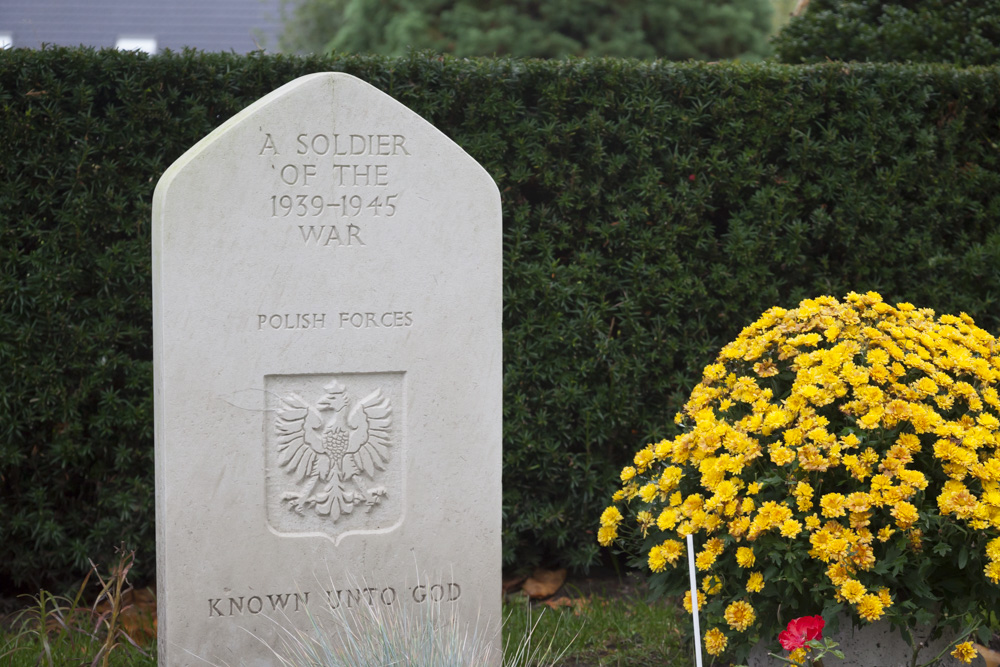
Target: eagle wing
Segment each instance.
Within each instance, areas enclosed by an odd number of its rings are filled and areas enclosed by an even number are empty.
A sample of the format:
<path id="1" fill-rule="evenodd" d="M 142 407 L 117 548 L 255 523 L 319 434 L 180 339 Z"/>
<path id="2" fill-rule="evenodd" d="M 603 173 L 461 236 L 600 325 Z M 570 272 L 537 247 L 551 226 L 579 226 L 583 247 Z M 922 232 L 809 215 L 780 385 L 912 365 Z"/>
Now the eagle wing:
<path id="1" fill-rule="evenodd" d="M 389 399 L 382 395 L 381 389 L 377 389 L 356 403 L 348 416 L 348 426 L 350 430 L 348 448 L 342 464 L 346 478 L 363 471 L 369 478 L 373 478 L 376 470 L 384 470 L 384 464 L 388 461 L 392 420 L 392 407 Z"/>
<path id="2" fill-rule="evenodd" d="M 282 399 L 275 418 L 275 428 L 277 435 L 278 462 L 280 466 L 287 469 L 298 482 L 318 473 L 326 477 L 330 468 L 330 457 L 325 453 L 321 439 L 317 432 L 324 422 L 318 411 L 298 395 L 293 393 Z"/>

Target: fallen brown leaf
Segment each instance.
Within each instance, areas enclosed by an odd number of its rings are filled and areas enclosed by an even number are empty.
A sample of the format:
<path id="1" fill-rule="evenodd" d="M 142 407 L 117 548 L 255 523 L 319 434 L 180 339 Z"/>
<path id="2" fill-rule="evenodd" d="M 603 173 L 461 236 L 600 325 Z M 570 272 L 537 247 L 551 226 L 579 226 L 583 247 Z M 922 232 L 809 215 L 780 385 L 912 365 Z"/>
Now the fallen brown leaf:
<path id="1" fill-rule="evenodd" d="M 119 618 L 120 626 L 127 635 L 139 644 L 148 643 L 157 636 L 157 625 L 155 592 L 150 589 L 133 590 L 125 591 L 122 597 L 122 608 Z M 103 601 L 97 606 L 95 611 L 99 614 L 110 612 L 111 606 L 109 602 Z"/>
<path id="2" fill-rule="evenodd" d="M 507 577 L 502 580 L 502 590 L 505 595 L 514 591 L 516 591 L 527 578 L 527 575 L 514 575 L 516 576 Z"/>
<path id="3" fill-rule="evenodd" d="M 546 600 L 542 603 L 555 610 L 566 607 L 573 609 L 574 615 L 580 615 L 586 607 L 588 607 L 590 602 L 590 598 L 581 598 L 559 597 L 561 598 Z"/>
<path id="4" fill-rule="evenodd" d="M 522 585 L 522 589 L 533 599 L 540 599 L 550 597 L 556 593 L 566 580 L 567 572 L 565 569 L 553 570 L 546 570 L 538 567 L 533 573 Z"/>
<path id="5" fill-rule="evenodd" d="M 986 664 L 986 667 L 996 667 L 1000 666 L 1000 653 L 990 648 L 974 643 L 974 646 L 983 658 Z"/>

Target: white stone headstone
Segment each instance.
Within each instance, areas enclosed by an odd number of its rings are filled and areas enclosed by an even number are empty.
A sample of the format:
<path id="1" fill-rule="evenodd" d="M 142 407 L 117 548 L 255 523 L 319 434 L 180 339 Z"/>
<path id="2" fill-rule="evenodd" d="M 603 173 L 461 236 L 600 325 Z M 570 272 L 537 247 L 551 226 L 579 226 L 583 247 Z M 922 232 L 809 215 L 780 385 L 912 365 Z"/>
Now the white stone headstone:
<path id="1" fill-rule="evenodd" d="M 439 612 L 498 630 L 501 593 L 501 213 L 498 189 L 485 170 L 452 141 L 410 110 L 373 87 L 346 74 L 324 73 L 299 78 L 254 103 L 194 146 L 164 173 L 153 198 L 153 250 L 157 562 L 160 665 L 275 665 L 268 647 L 283 627 L 309 628 L 308 613 L 319 616 L 330 603 L 351 610 L 374 604 L 388 611 L 438 605 Z"/>

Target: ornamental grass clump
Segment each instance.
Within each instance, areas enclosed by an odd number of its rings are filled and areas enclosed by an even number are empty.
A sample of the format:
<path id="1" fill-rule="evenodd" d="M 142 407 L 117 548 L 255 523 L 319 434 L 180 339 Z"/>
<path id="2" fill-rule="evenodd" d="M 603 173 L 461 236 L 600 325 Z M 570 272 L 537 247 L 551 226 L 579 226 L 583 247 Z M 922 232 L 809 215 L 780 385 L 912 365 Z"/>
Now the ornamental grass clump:
<path id="1" fill-rule="evenodd" d="M 829 622 L 844 610 L 858 623 L 890 619 L 912 643 L 914 625 L 950 628 L 964 638 L 977 628 L 982 638 L 998 620 L 989 613 L 1000 607 L 1000 353 L 996 339 L 965 314 L 936 317 L 933 311 L 903 303 L 893 307 L 874 292 L 802 301 L 796 309 L 772 308 L 721 350 L 675 419 L 682 433 L 642 448 L 621 474 L 622 485 L 601 517 L 598 542 L 642 548 L 637 562 L 650 570 L 653 591 L 679 595 L 687 589 L 685 536 L 694 535 L 700 583 L 699 605 L 708 627 L 703 639 L 707 652 L 743 658 L 760 638 L 771 641 L 792 617 L 821 613 Z"/>

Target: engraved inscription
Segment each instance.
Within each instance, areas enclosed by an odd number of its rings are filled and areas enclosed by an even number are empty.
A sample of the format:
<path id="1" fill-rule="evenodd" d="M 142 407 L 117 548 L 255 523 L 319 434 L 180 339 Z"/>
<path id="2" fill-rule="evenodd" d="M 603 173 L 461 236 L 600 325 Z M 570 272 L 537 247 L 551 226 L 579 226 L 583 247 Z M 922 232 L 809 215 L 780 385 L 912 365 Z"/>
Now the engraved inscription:
<path id="1" fill-rule="evenodd" d="M 360 227 L 349 224 L 345 228 L 333 225 L 325 226 L 298 226 L 303 238 L 307 244 L 311 241 L 318 245 L 328 246 L 332 244 L 336 246 L 351 246 L 352 242 L 359 246 L 367 245 L 360 239 Z"/>
<path id="2" fill-rule="evenodd" d="M 440 583 L 427 582 L 415 585 L 324 589 L 321 596 L 312 595 L 312 605 L 318 603 L 332 609 L 403 605 L 417 605 L 457 603 L 462 595 L 462 587 L 456 582 L 444 581 Z M 208 618 L 212 619 L 219 618 L 308 612 L 310 608 L 310 591 L 303 592 L 207 598 Z"/>
<path id="3" fill-rule="evenodd" d="M 391 606 L 398 601 L 398 595 L 396 589 L 392 587 L 379 588 L 370 587 L 366 588 L 346 589 L 337 589 L 325 591 L 328 605 L 334 609 L 342 607 L 351 608 L 365 604 L 372 607 L 380 603 L 385 606 Z"/>
<path id="4" fill-rule="evenodd" d="M 376 186 L 381 187 L 388 186 L 388 165 L 384 164 L 333 164 L 334 184 L 338 186 L 356 187 L 365 186 Z"/>
<path id="5" fill-rule="evenodd" d="M 265 611 L 278 613 L 297 612 L 306 608 L 309 601 L 309 592 L 301 593 L 272 594 L 208 599 L 209 611 L 208 618 L 228 616 L 256 615 Z"/>
<path id="6" fill-rule="evenodd" d="M 393 217 L 396 211 L 395 201 L 398 195 L 389 195 L 384 198 L 376 196 L 365 204 L 365 200 L 359 195 L 343 195 L 338 198 L 325 198 L 321 195 L 307 195 L 301 194 L 294 197 L 290 195 L 271 196 L 271 217 L 318 217 L 324 214 L 329 209 L 334 209 L 342 217 L 357 217 L 367 210 L 374 217 Z"/>
<path id="7" fill-rule="evenodd" d="M 286 329 L 324 329 L 326 315 L 321 313 L 286 313 L 282 314 L 258 314 L 258 330 L 262 330 L 269 329 L 273 330 Z"/>
<path id="8" fill-rule="evenodd" d="M 391 444 L 392 405 L 379 389 L 358 400 L 354 399 L 343 384 L 335 380 L 323 387 L 325 394 L 313 404 L 294 393 L 284 397 L 275 420 L 280 465 L 292 477 L 293 487 L 280 495 L 290 510 L 300 514 L 310 511 L 336 522 L 342 516 L 351 514 L 358 504 L 370 508 L 378 504 L 387 493 L 386 487 L 370 484 L 389 461 Z"/>
<path id="9" fill-rule="evenodd" d="M 429 600 L 435 602 L 440 602 L 444 601 L 451 602 L 457 601 L 461 596 L 461 587 L 456 583 L 449 583 L 446 585 L 439 584 L 429 585 L 419 585 L 412 588 L 411 592 L 414 602 L 418 603 L 422 603 Z"/>
<path id="10" fill-rule="evenodd" d="M 368 328 L 390 328 L 409 327 L 413 326 L 412 311 L 393 311 L 380 313 L 372 312 L 339 312 L 340 329 L 351 328 L 357 329 Z"/>
<path id="11" fill-rule="evenodd" d="M 394 219 L 400 211 L 402 193 L 392 189 L 394 161 L 412 156 L 406 135 L 391 133 L 346 133 L 300 132 L 276 135 L 262 130 L 263 136 L 257 156 L 267 160 L 276 175 L 277 191 L 268 192 L 267 217 L 276 221 L 315 222 L 319 224 L 296 224 L 303 245 L 324 248 L 362 248 L 368 245 L 363 238 L 367 225 L 376 221 Z"/>
<path id="12" fill-rule="evenodd" d="M 341 330 L 364 329 L 396 329 L 413 327 L 414 321 L 413 310 L 377 310 L 373 311 L 343 311 L 336 314 L 316 313 L 256 313 L 256 331 L 323 330 L 329 327 Z"/>
<path id="13" fill-rule="evenodd" d="M 301 133 L 296 138 L 296 154 L 324 156 L 330 154 L 337 156 L 367 156 L 412 155 L 405 147 L 406 137 L 398 134 L 369 134 L 365 135 L 353 134 L 348 135 L 334 134 L 313 134 Z M 273 141 L 268 133 L 265 143 L 265 149 L 269 143 L 274 148 Z"/>
<path id="14" fill-rule="evenodd" d="M 316 375 L 265 376 L 265 426 L 267 515 L 269 526 L 280 534 L 325 534 L 337 540 L 349 533 L 384 532 L 400 526 L 404 507 L 404 412 L 403 373 L 395 372 Z M 329 313 L 322 322 L 332 329 Z M 296 324 L 293 314 L 287 318 L 290 325 Z"/>

